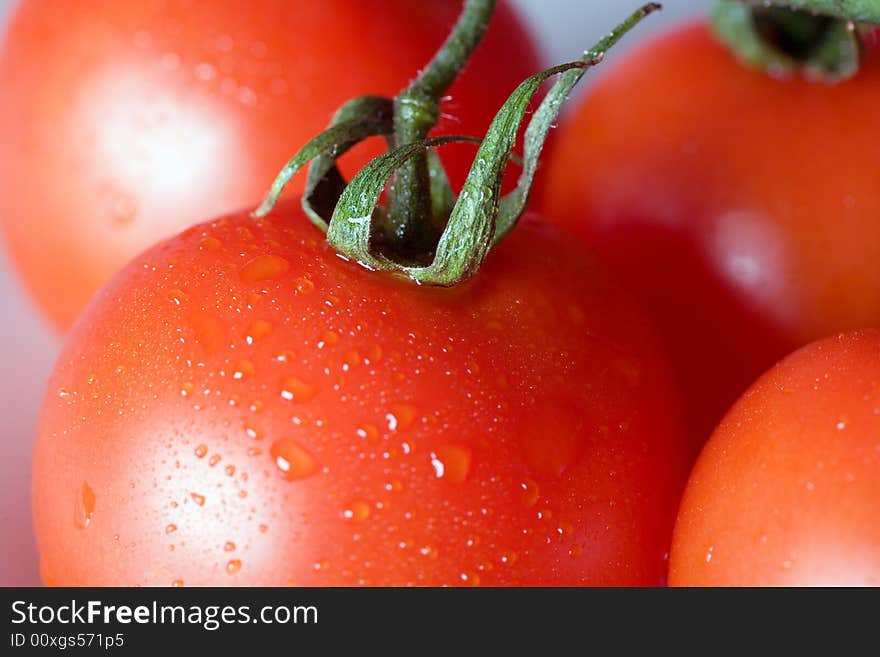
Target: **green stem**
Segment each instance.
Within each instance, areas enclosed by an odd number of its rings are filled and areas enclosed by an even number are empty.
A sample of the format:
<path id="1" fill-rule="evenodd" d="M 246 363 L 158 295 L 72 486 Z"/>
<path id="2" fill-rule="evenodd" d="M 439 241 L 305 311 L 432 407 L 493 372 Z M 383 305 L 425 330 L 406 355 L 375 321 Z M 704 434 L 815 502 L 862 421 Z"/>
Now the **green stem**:
<path id="1" fill-rule="evenodd" d="M 394 144 L 400 146 L 424 140 L 439 119 L 441 100 L 484 36 L 497 0 L 467 0 L 458 21 L 444 44 L 427 66 L 414 81 L 394 99 Z M 431 253 L 439 238 L 446 220 L 444 216 L 432 216 L 431 183 L 427 157 L 424 151 L 420 151 L 398 171 L 389 198 L 388 216 L 383 231 L 384 235 L 383 244 L 392 250 L 404 244 L 406 253 Z"/>
<path id="2" fill-rule="evenodd" d="M 733 0 L 718 0 L 712 18 L 713 28 L 717 36 L 740 61 L 749 66 L 760 69 L 774 76 L 800 73 L 810 79 L 834 82 L 851 77 L 857 73 L 861 62 L 862 48 L 860 34 L 849 19 L 790 8 Z M 835 3 L 842 16 L 849 3 L 843 0 Z M 828 5 L 819 1 L 803 3 L 791 2 L 787 4 Z M 873 0 L 874 4 L 880 7 L 880 1 Z"/>
<path id="3" fill-rule="evenodd" d="M 880 3 L 876 0 L 767 0 L 764 4 L 811 12 L 848 21 L 872 23 L 880 24 Z"/>

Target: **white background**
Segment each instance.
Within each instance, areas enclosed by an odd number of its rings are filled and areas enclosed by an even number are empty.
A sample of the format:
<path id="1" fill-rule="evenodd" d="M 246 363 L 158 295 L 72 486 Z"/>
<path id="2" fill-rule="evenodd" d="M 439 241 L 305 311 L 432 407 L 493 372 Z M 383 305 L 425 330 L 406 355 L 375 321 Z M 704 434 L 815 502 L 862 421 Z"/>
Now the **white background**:
<path id="1" fill-rule="evenodd" d="M 20 288 L 3 249 L 0 249 L 0 298 L 4 304 L 0 326 L 0 542 L 0 585 L 38 585 L 37 559 L 31 532 L 29 501 L 30 452 L 33 432 L 45 382 L 59 349 L 59 341 Z M 511 0 L 531 24 L 548 65 L 577 58 L 581 52 L 638 5 L 642 0 Z M 683 16 L 704 13 L 711 0 L 666 0 L 664 11 L 652 17 L 608 57 L 609 62 L 645 35 L 681 20 Z M 0 26 L 14 4 L 14 0 L 0 0 Z M 51 0 L 16 0 L 26 2 L 51 2 Z M 134 2 L 138 0 L 116 0 L 120 2 Z"/>

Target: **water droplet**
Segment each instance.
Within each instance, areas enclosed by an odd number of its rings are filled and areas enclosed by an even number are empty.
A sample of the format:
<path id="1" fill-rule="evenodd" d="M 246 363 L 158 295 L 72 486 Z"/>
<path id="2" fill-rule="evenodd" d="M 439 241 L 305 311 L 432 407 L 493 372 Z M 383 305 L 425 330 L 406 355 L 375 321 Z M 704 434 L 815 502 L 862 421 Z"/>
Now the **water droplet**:
<path id="1" fill-rule="evenodd" d="M 318 347 L 322 348 L 325 346 L 333 346 L 337 344 L 340 340 L 339 334 L 333 331 L 328 331 L 323 332 L 322 339 L 318 343 Z"/>
<path id="2" fill-rule="evenodd" d="M 209 466 L 213 467 L 217 465 L 220 461 L 221 460 L 221 456 L 217 454 L 213 454 L 215 455 L 212 455 L 208 462 Z"/>
<path id="3" fill-rule="evenodd" d="M 443 444 L 431 453 L 431 462 L 434 468 L 436 476 L 454 484 L 463 483 L 467 477 L 471 466 L 472 454 L 470 448 L 466 446 L 453 444 Z"/>
<path id="4" fill-rule="evenodd" d="M 177 579 L 172 581 L 171 586 L 174 587 L 184 587 L 184 583 L 182 579 Z"/>
<path id="5" fill-rule="evenodd" d="M 357 428 L 356 433 L 360 438 L 369 440 L 372 443 L 377 443 L 380 437 L 380 433 L 377 427 L 371 424 L 365 424 Z"/>
<path id="6" fill-rule="evenodd" d="M 62 387 L 60 388 L 59 388 L 57 393 L 59 398 L 65 398 L 69 397 L 71 393 L 70 392 L 67 388 Z"/>
<path id="7" fill-rule="evenodd" d="M 224 471 L 226 475 L 230 477 L 234 475 L 236 470 L 234 465 L 229 465 L 225 467 Z"/>
<path id="8" fill-rule="evenodd" d="M 203 506 L 205 503 L 205 497 L 202 495 L 194 492 L 190 494 L 191 499 L 199 506 Z"/>
<path id="9" fill-rule="evenodd" d="M 235 550 L 236 549 L 236 545 L 235 543 L 231 541 L 227 541 L 224 545 L 224 551 L 230 552 Z"/>
<path id="10" fill-rule="evenodd" d="M 390 430 L 403 430 L 411 426 L 417 416 L 418 411 L 415 406 L 408 404 L 394 404 L 391 408 L 391 412 L 386 417 L 388 420 Z"/>
<path id="11" fill-rule="evenodd" d="M 194 391 L 194 384 L 191 382 L 186 382 L 181 385 L 180 392 L 181 396 L 188 397 L 192 395 Z"/>
<path id="12" fill-rule="evenodd" d="M 263 431 L 258 427 L 249 421 L 245 421 L 244 426 L 245 432 L 250 438 L 255 440 L 259 440 L 263 439 L 264 435 Z"/>
<path id="13" fill-rule="evenodd" d="M 89 526 L 95 508 L 96 498 L 94 491 L 87 482 L 83 481 L 74 504 L 74 523 L 77 528 L 84 529 Z"/>
<path id="14" fill-rule="evenodd" d="M 204 444 L 199 444 L 195 449 L 195 454 L 198 458 L 202 458 L 206 455 L 208 451 L 208 447 Z"/>
<path id="15" fill-rule="evenodd" d="M 714 546 L 710 546 L 707 550 L 705 557 L 705 559 L 706 563 L 710 563 L 712 559 L 713 556 Z"/>
<path id="16" fill-rule="evenodd" d="M 302 402 L 307 401 L 315 396 L 315 388 L 307 384 L 298 378 L 292 377 L 283 380 L 281 386 L 281 397 L 289 401 Z"/>
<path id="17" fill-rule="evenodd" d="M 173 289 L 167 293 L 166 298 L 170 301 L 176 305 L 180 305 L 188 300 L 188 295 L 180 289 Z"/>
<path id="18" fill-rule="evenodd" d="M 524 504 L 528 507 L 532 507 L 538 502 L 540 494 L 539 484 L 530 478 L 526 478 L 520 485 L 522 492 L 522 499 Z"/>
<path id="19" fill-rule="evenodd" d="M 233 372 L 232 378 L 238 380 L 244 379 L 256 373 L 256 369 L 253 363 L 249 360 L 243 359 L 237 363 Z"/>
<path id="20" fill-rule="evenodd" d="M 343 510 L 342 514 L 343 518 L 357 522 L 363 521 L 369 518 L 371 514 L 371 509 L 369 504 L 362 500 L 356 500 Z"/>
<path id="21" fill-rule="evenodd" d="M 461 580 L 465 585 L 477 587 L 480 583 L 480 578 L 477 573 L 469 572 L 464 572 L 459 575 Z"/>
<path id="22" fill-rule="evenodd" d="M 234 559 L 227 562 L 226 567 L 226 571 L 230 574 L 234 574 L 238 572 L 241 568 L 242 564 L 241 560 Z"/>
<path id="23" fill-rule="evenodd" d="M 840 431 L 844 430 L 847 426 L 845 421 L 841 420 L 836 423 L 836 429 Z"/>
<path id="24" fill-rule="evenodd" d="M 165 533 L 168 534 L 174 533 L 179 528 L 174 524 L 168 524 L 165 528 Z"/>
<path id="25" fill-rule="evenodd" d="M 259 531 L 262 533 L 266 533 L 268 530 L 268 525 L 266 524 L 260 524 L 259 527 Z"/>
<path id="26" fill-rule="evenodd" d="M 380 362 L 383 355 L 383 351 L 381 347 L 377 345 L 373 345 L 368 351 L 367 356 L 372 364 L 376 364 Z"/>
<path id="27" fill-rule="evenodd" d="M 256 341 L 268 335 L 272 329 L 272 325 L 268 321 L 262 320 L 256 320 L 248 327 L 245 339 L 248 344 L 252 344 Z"/>
<path id="28" fill-rule="evenodd" d="M 240 269 L 239 274 L 242 281 L 246 283 L 251 283 L 266 280 L 277 279 L 284 275 L 290 268 L 290 263 L 285 259 L 279 256 L 271 255 L 261 255 L 249 261 Z"/>
<path id="29" fill-rule="evenodd" d="M 276 464 L 287 480 L 292 481 L 306 478 L 316 473 L 318 469 L 317 462 L 307 451 L 290 438 L 283 438 L 274 442 L 270 449 L 270 453 Z"/>
<path id="30" fill-rule="evenodd" d="M 299 294 L 304 295 L 312 293 L 315 289 L 315 285 L 309 278 L 305 277 L 298 277 L 294 282 L 293 286 L 296 293 Z"/>
<path id="31" fill-rule="evenodd" d="M 216 252 L 222 248 L 223 244 L 219 239 L 214 237 L 208 236 L 201 241 L 199 246 L 200 250 L 212 252 Z"/>

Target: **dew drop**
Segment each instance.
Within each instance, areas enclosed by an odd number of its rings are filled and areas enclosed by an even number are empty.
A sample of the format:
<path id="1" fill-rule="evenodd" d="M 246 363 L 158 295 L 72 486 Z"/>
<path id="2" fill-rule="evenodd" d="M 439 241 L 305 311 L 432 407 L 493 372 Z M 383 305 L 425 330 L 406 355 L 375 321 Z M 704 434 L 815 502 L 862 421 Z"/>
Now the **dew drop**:
<path id="1" fill-rule="evenodd" d="M 302 402 L 307 401 L 314 397 L 316 392 L 313 386 L 311 386 L 299 379 L 294 377 L 290 377 L 283 380 L 281 386 L 281 397 L 289 401 Z"/>
<path id="2" fill-rule="evenodd" d="M 205 497 L 202 495 L 194 492 L 190 494 L 191 499 L 199 506 L 203 506 L 205 503 Z"/>
<path id="3" fill-rule="evenodd" d="M 293 288 L 297 294 L 304 295 L 314 292 L 315 288 L 315 284 L 307 277 L 299 277 L 294 282 Z"/>
<path id="4" fill-rule="evenodd" d="M 66 388 L 62 387 L 57 390 L 58 397 L 62 398 L 66 398 L 70 396 L 70 391 Z"/>
<path id="5" fill-rule="evenodd" d="M 186 382 L 181 385 L 180 392 L 181 396 L 188 397 L 192 395 L 194 391 L 194 384 L 191 382 Z"/>
<path id="6" fill-rule="evenodd" d="M 208 447 L 204 444 L 199 444 L 195 449 L 195 454 L 198 458 L 202 458 L 206 455 L 208 451 Z"/>
<path id="7" fill-rule="evenodd" d="M 204 238 L 200 243 L 199 248 L 204 251 L 215 252 L 221 249 L 224 244 L 217 238 L 209 236 Z"/>
<path id="8" fill-rule="evenodd" d="M 182 579 L 177 579 L 172 581 L 171 586 L 176 588 L 179 587 L 184 587 L 184 583 Z"/>
<path id="9" fill-rule="evenodd" d="M 266 533 L 268 530 L 268 525 L 266 524 L 260 524 L 259 527 L 259 531 L 262 533 Z"/>
<path id="10" fill-rule="evenodd" d="M 371 514 L 371 509 L 369 504 L 362 500 L 356 500 L 349 505 L 343 510 L 342 515 L 343 518 L 357 522 L 361 522 L 367 520 Z"/>
<path id="11" fill-rule="evenodd" d="M 234 465 L 229 465 L 225 467 L 224 471 L 226 475 L 230 477 L 234 475 L 236 470 Z"/>
<path id="12" fill-rule="evenodd" d="M 254 365 L 250 360 L 243 359 L 237 363 L 231 377 L 236 380 L 241 380 L 252 376 L 257 371 Z"/>
<path id="13" fill-rule="evenodd" d="M 74 505 L 74 523 L 77 528 L 84 529 L 89 526 L 95 508 L 96 498 L 94 491 L 87 482 L 83 481 L 78 494 L 76 497 Z"/>
<path id="14" fill-rule="evenodd" d="M 261 255 L 249 261 L 240 269 L 239 274 L 242 281 L 246 283 L 251 283 L 266 280 L 277 279 L 284 275 L 290 268 L 290 263 L 285 259 L 279 256 L 271 255 Z"/>
<path id="15" fill-rule="evenodd" d="M 236 549 L 236 545 L 235 543 L 231 541 L 227 541 L 224 545 L 224 551 L 230 552 L 235 550 Z"/>
<path id="16" fill-rule="evenodd" d="M 311 455 L 293 440 L 289 438 L 283 438 L 274 442 L 270 449 L 270 453 L 280 471 L 284 474 L 285 479 L 289 481 L 304 479 L 316 473 L 318 469 L 317 463 Z"/>
<path id="17" fill-rule="evenodd" d="M 228 561 L 226 565 L 226 569 L 227 573 L 231 574 L 235 574 L 240 570 L 242 565 L 241 560 L 235 559 Z"/>
<path id="18" fill-rule="evenodd" d="M 188 300 L 188 295 L 180 289 L 175 288 L 168 292 L 166 296 L 167 299 L 176 305 L 180 305 Z"/>
<path id="19" fill-rule="evenodd" d="M 170 534 L 175 532 L 179 528 L 174 524 L 168 524 L 165 528 L 165 535 Z"/>
<path id="20" fill-rule="evenodd" d="M 252 344 L 256 341 L 268 335 L 272 329 L 272 325 L 268 321 L 262 320 L 256 320 L 248 327 L 245 339 L 248 344 Z"/>
<path id="21" fill-rule="evenodd" d="M 244 424 L 245 433 L 252 439 L 257 440 L 263 439 L 264 435 L 263 431 L 260 428 L 248 421 L 247 420 Z"/>
<path id="22" fill-rule="evenodd" d="M 417 416 L 418 412 L 415 406 L 408 404 L 394 404 L 391 408 L 391 412 L 385 417 L 388 421 L 390 430 L 402 430 L 411 426 Z"/>
<path id="23" fill-rule="evenodd" d="M 215 455 L 212 455 L 208 462 L 209 466 L 213 467 L 217 465 L 220 461 L 222 457 L 218 454 L 213 454 Z"/>
<path id="24" fill-rule="evenodd" d="M 443 444 L 431 453 L 431 462 L 434 468 L 437 478 L 442 478 L 450 483 L 459 484 L 464 482 L 468 475 L 471 466 L 472 454 L 470 448 L 462 445 L 450 444 Z"/>
<path id="25" fill-rule="evenodd" d="M 530 478 L 526 478 L 520 485 L 522 492 L 522 499 L 525 506 L 530 507 L 534 506 L 538 501 L 540 494 L 539 484 Z"/>

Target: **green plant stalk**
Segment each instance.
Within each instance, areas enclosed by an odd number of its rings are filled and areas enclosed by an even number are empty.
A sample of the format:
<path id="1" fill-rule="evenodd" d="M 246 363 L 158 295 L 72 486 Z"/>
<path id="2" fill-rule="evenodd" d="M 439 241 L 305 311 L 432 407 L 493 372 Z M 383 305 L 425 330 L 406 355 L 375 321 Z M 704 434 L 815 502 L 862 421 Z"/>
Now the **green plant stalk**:
<path id="1" fill-rule="evenodd" d="M 849 21 L 880 24 L 880 2 L 876 0 L 771 0 L 761 3 L 792 9 L 801 10 L 833 17 Z"/>
<path id="2" fill-rule="evenodd" d="M 394 145 L 398 147 L 424 140 L 438 121 L 440 114 L 440 104 L 445 93 L 467 62 L 485 34 L 497 0 L 467 0 L 458 21 L 442 47 L 414 81 L 394 99 Z M 421 150 L 401 167 L 390 191 L 386 224 L 383 228 L 385 243 L 391 245 L 405 245 L 408 253 L 424 253 L 432 250 L 445 224 L 446 216 L 432 216 L 431 181 L 426 153 Z"/>

